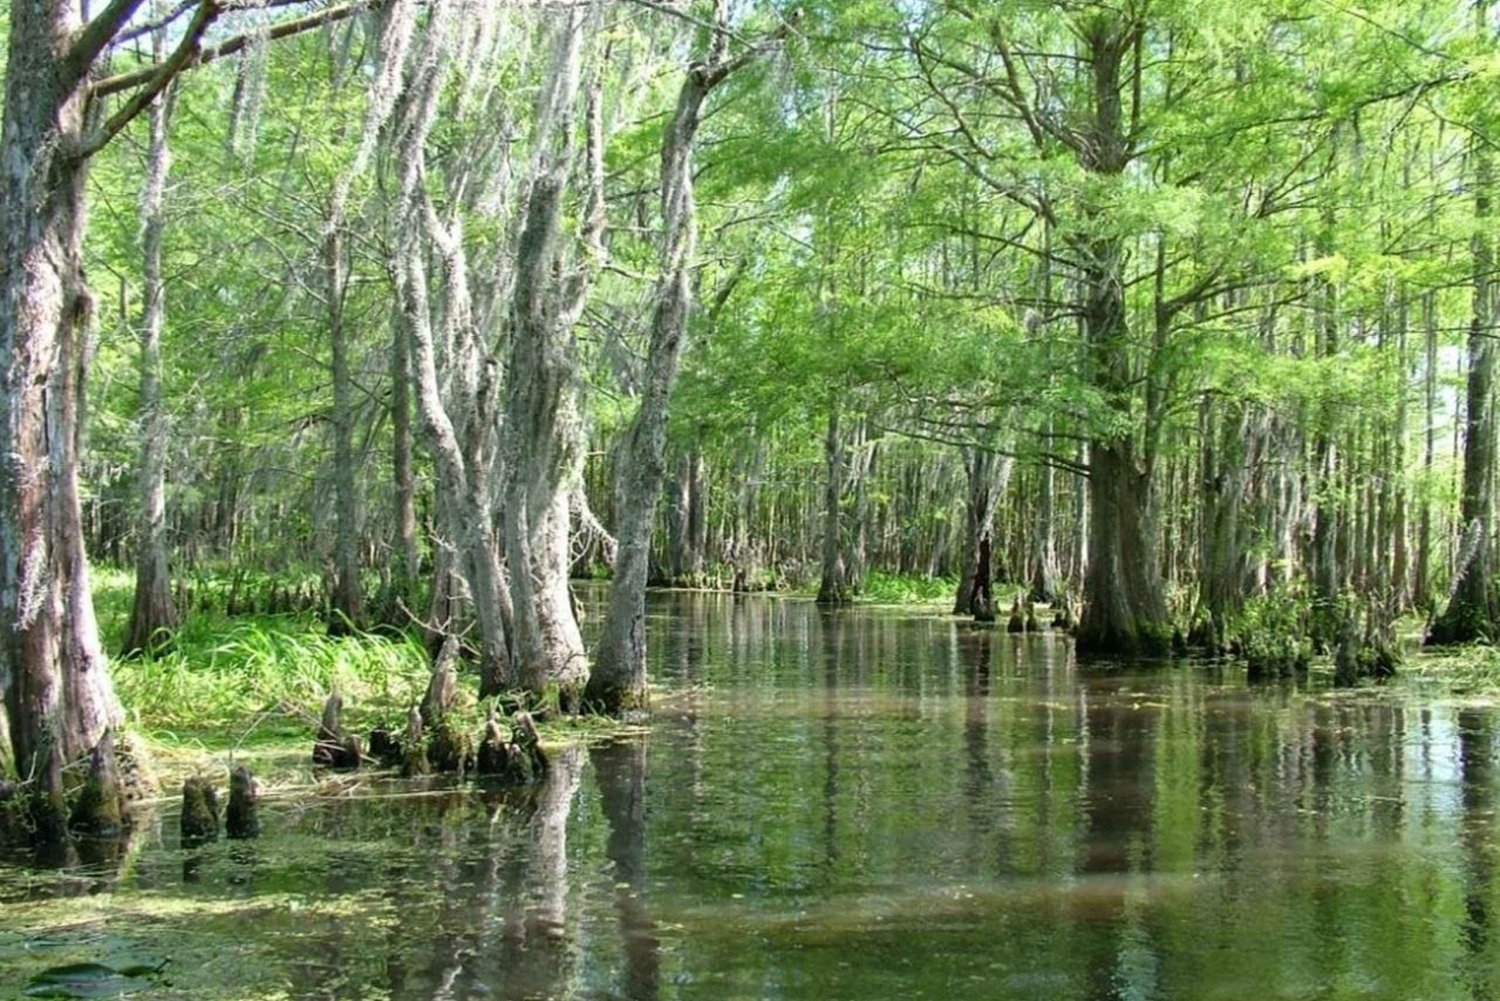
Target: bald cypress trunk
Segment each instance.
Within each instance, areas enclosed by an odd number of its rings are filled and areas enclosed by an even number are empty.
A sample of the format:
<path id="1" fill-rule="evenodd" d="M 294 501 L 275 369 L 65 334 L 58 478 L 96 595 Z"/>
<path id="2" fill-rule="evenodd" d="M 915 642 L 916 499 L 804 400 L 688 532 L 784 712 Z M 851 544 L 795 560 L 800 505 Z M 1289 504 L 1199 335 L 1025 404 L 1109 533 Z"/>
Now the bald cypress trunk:
<path id="1" fill-rule="evenodd" d="M 418 539 L 413 468 L 413 437 L 411 419 L 411 368 L 409 340 L 398 315 L 392 324 L 391 367 L 392 390 L 390 403 L 393 433 L 393 457 L 392 477 L 394 508 L 396 566 L 393 575 L 393 590 L 399 601 L 411 605 L 422 567 Z"/>
<path id="2" fill-rule="evenodd" d="M 357 472 L 354 451 L 353 383 L 350 367 L 350 346 L 344 306 L 347 281 L 347 263 L 341 220 L 336 218 L 330 224 L 324 243 L 325 290 L 332 360 L 335 514 L 334 586 L 328 628 L 333 636 L 359 631 L 364 625 L 364 603 L 360 578 L 359 533 L 357 503 Z"/>
<path id="3" fill-rule="evenodd" d="M 844 558 L 842 500 L 845 458 L 840 429 L 839 405 L 835 402 L 829 413 L 825 438 L 825 453 L 826 475 L 824 484 L 822 554 L 820 584 L 816 599 L 819 604 L 834 605 L 846 603 L 849 599 Z"/>
<path id="4" fill-rule="evenodd" d="M 126 655 L 149 649 L 169 635 L 179 622 L 171 590 L 165 519 L 165 473 L 169 426 L 162 400 L 162 370 L 161 341 L 165 320 L 165 283 L 163 273 L 163 247 L 165 228 L 165 188 L 170 166 L 168 127 L 171 103 L 165 95 L 154 101 L 150 116 L 150 152 L 142 204 L 144 267 L 144 313 L 140 336 L 139 377 L 142 444 L 137 472 L 139 501 L 135 591 L 123 649 Z M 159 35 L 156 45 L 158 59 L 164 46 Z"/>
<path id="5" fill-rule="evenodd" d="M 608 713 L 645 707 L 648 696 L 646 671 L 645 596 L 651 536 L 661 489 L 669 402 L 689 333 L 697 239 L 693 162 L 694 145 L 707 96 L 733 72 L 759 54 L 753 49 L 732 58 L 727 55 L 728 33 L 716 30 L 707 59 L 690 67 L 680 89 L 676 108 L 664 134 L 661 152 L 662 272 L 657 284 L 641 405 L 629 430 L 616 485 L 620 525 L 610 601 L 585 697 Z M 727 0 L 715 0 L 715 23 L 720 29 L 728 23 Z"/>
<path id="6" fill-rule="evenodd" d="M 92 300 L 81 272 L 86 178 L 84 85 L 92 54 L 85 61 L 71 44 L 78 25 L 74 4 L 48 0 L 16 0 L 11 5 L 4 122 L 0 137 L 0 438 L 0 662 L 15 766 L 20 775 L 36 777 L 35 818 L 39 835 L 56 838 L 63 834 L 62 766 L 84 757 L 123 716 L 100 645 L 83 545 L 78 479 L 78 434 Z"/>
<path id="7" fill-rule="evenodd" d="M 1164 649 L 1170 629 L 1160 570 L 1154 492 L 1154 455 L 1127 431 L 1112 431 L 1094 438 L 1088 445 L 1088 564 L 1083 583 L 1084 608 L 1078 631 L 1079 648 L 1121 653 L 1150 652 Z M 1093 225 L 1102 231 L 1077 240 L 1075 251 L 1081 254 L 1082 314 L 1088 381 L 1100 393 L 1124 429 L 1136 423 L 1132 411 L 1135 388 L 1131 341 L 1124 296 L 1124 240 L 1108 232 L 1110 221 L 1105 208 L 1090 207 Z M 1133 155 L 1123 116 L 1122 93 L 1124 56 L 1138 41 L 1139 24 L 1102 17 L 1090 24 L 1084 38 L 1093 86 L 1087 139 L 1076 148 L 1082 167 L 1102 180 L 1123 174 Z"/>
<path id="8" fill-rule="evenodd" d="M 1492 527 L 1495 483 L 1496 441 L 1494 387 L 1496 361 L 1493 245 L 1487 227 L 1491 216 L 1493 172 L 1490 154 L 1476 141 L 1471 154 L 1474 158 L 1476 227 L 1472 242 L 1472 317 L 1467 349 L 1468 365 L 1463 450 L 1463 478 L 1460 516 L 1462 536 L 1455 562 L 1455 576 L 1447 606 L 1431 628 L 1426 642 L 1434 645 L 1493 638 L 1500 616 L 1495 588 Z M 1478 16 L 1482 27 L 1485 4 L 1480 3 Z"/>
<path id="9" fill-rule="evenodd" d="M 588 678 L 588 665 L 569 590 L 570 493 L 582 469 L 581 419 L 578 413 L 579 361 L 574 328 L 588 283 L 589 265 L 568 261 L 563 247 L 563 211 L 570 184 L 586 10 L 577 7 L 563 15 L 537 115 L 537 144 L 522 228 L 515 242 L 516 277 L 511 309 L 511 333 L 505 413 L 503 538 L 514 618 L 513 653 L 520 684 L 535 694 L 556 698 L 564 707 L 574 707 Z"/>

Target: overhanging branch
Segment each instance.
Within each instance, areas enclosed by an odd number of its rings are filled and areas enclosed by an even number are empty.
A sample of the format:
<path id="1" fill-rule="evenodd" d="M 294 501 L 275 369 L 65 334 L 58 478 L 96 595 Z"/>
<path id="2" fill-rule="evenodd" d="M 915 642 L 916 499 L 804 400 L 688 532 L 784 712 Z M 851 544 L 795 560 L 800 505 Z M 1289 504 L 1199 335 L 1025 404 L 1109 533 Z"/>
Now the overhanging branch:
<path id="1" fill-rule="evenodd" d="M 270 27 L 265 36 L 270 40 L 276 40 L 340 21 L 357 14 L 383 6 L 389 0 L 353 0 L 347 3 L 279 23 Z M 104 97 L 147 84 L 167 63 L 160 63 L 104 78 L 92 85 L 91 94 L 96 97 Z M 248 45 L 254 36 L 249 33 L 244 33 L 198 51 L 193 59 L 175 71 L 180 71 L 217 60 L 238 53 Z"/>

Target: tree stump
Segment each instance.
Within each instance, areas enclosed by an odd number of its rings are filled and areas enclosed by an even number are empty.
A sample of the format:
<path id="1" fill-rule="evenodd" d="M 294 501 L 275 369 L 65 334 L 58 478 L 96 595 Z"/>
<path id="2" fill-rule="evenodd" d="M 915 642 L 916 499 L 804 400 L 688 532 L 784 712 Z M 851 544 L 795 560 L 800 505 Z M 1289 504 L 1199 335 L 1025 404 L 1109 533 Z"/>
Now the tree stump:
<path id="1" fill-rule="evenodd" d="M 1007 632 L 1012 633 L 1021 633 L 1025 631 L 1026 625 L 1022 609 L 1020 596 L 1018 595 L 1013 603 L 1009 618 L 1007 625 Z"/>
<path id="2" fill-rule="evenodd" d="M 401 743 L 395 731 L 386 727 L 376 727 L 370 732 L 368 754 L 384 768 L 395 768 L 400 766 L 402 759 L 402 750 Z"/>
<path id="3" fill-rule="evenodd" d="M 424 726 L 430 729 L 436 727 L 439 721 L 446 717 L 456 704 L 458 695 L 457 667 L 460 651 L 459 639 L 449 634 L 445 639 L 434 663 L 432 673 L 421 706 L 421 716 Z"/>
<path id="4" fill-rule="evenodd" d="M 193 776 L 184 781 L 182 793 L 182 813 L 180 821 L 180 831 L 181 843 L 184 848 L 194 848 L 217 840 L 219 833 L 220 817 L 220 807 L 216 791 L 211 784 L 201 777 Z"/>
<path id="5" fill-rule="evenodd" d="M 402 751 L 401 774 L 405 777 L 425 776 L 431 773 L 432 769 L 428 758 L 421 714 L 415 706 L 409 710 L 406 730 L 402 743 Z"/>
<path id="6" fill-rule="evenodd" d="M 455 773 L 461 776 L 473 769 L 475 752 L 471 736 L 457 725 L 448 717 L 442 717 L 432 727 L 427 742 L 427 755 L 433 770 L 439 773 Z"/>
<path id="7" fill-rule="evenodd" d="M 342 699 L 338 691 L 333 691 L 324 704 L 319 728 L 312 754 L 313 765 L 329 767 L 342 757 L 344 735 L 341 723 Z"/>
<path id="8" fill-rule="evenodd" d="M 335 690 L 325 703 L 313 752 L 313 763 L 318 766 L 330 767 L 336 770 L 357 770 L 361 765 L 363 757 L 361 744 L 357 736 L 345 732 L 341 723 L 342 697 Z"/>
<path id="9" fill-rule="evenodd" d="M 226 834 L 231 839 L 251 839 L 259 836 L 261 829 L 258 813 L 259 788 L 248 768 L 239 765 L 231 773 L 229 798 L 226 813 Z"/>
<path id="10" fill-rule="evenodd" d="M 546 760 L 539 746 L 539 739 L 534 722 L 528 714 L 519 711 L 515 716 L 510 740 L 506 738 L 492 706 L 486 725 L 485 736 L 479 747 L 477 773 L 481 778 L 497 784 L 514 785 L 529 784 L 541 778 L 546 768 Z"/>

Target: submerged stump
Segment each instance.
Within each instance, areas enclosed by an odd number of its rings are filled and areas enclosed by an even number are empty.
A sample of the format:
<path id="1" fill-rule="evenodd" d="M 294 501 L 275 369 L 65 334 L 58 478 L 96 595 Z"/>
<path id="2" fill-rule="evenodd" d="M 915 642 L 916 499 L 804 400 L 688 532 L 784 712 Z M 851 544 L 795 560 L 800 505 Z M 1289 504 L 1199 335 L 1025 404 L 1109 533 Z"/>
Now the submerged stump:
<path id="1" fill-rule="evenodd" d="M 402 758 L 401 742 L 395 730 L 385 727 L 376 727 L 369 733 L 368 748 L 369 756 L 375 760 L 384 768 L 395 768 L 400 766 Z"/>
<path id="2" fill-rule="evenodd" d="M 433 769 L 440 773 L 455 773 L 461 776 L 472 769 L 474 764 L 474 746 L 471 737 L 449 717 L 443 717 L 433 724 L 427 742 L 427 757 Z"/>
<path id="3" fill-rule="evenodd" d="M 313 765 L 328 767 L 338 770 L 358 770 L 362 760 L 361 746 L 357 737 L 344 731 L 341 720 L 343 703 L 341 695 L 336 691 L 331 693 L 324 706 L 312 754 Z"/>
<path id="4" fill-rule="evenodd" d="M 207 780 L 194 775 L 185 780 L 182 791 L 182 813 L 180 821 L 180 834 L 182 846 L 186 848 L 194 848 L 218 839 L 220 824 L 220 806 L 216 790 Z"/>
<path id="5" fill-rule="evenodd" d="M 539 780 L 546 771 L 546 759 L 539 745 L 539 738 L 533 719 L 523 711 L 515 714 L 511 736 L 507 738 L 492 706 L 486 723 L 485 734 L 478 751 L 477 774 L 482 779 L 495 784 L 514 785 L 525 785 Z"/>
<path id="6" fill-rule="evenodd" d="M 231 839 L 252 839 L 260 835 L 261 827 L 258 815 L 259 788 L 249 769 L 244 766 L 237 766 L 231 774 L 229 799 L 226 814 L 226 834 Z"/>
<path id="7" fill-rule="evenodd" d="M 414 707 L 409 710 L 406 730 L 402 743 L 401 774 L 405 777 L 414 777 L 430 775 L 432 769 L 428 758 L 421 713 Z"/>
<path id="8" fill-rule="evenodd" d="M 1021 633 L 1025 631 L 1026 624 L 1022 608 L 1021 599 L 1018 595 L 1013 603 L 1007 625 L 1007 633 Z"/>

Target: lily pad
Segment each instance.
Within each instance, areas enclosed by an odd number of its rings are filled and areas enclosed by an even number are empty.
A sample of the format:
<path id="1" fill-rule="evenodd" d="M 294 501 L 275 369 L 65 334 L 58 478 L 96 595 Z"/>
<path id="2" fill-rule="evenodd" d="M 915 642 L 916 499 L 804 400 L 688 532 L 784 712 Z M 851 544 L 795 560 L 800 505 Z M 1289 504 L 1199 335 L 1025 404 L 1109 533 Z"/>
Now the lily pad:
<path id="1" fill-rule="evenodd" d="M 147 977 L 160 971 L 161 967 L 134 965 L 119 969 L 99 963 L 75 963 L 50 968 L 34 975 L 23 992 L 26 997 L 85 999 L 119 997 L 151 988 L 155 985 Z"/>

